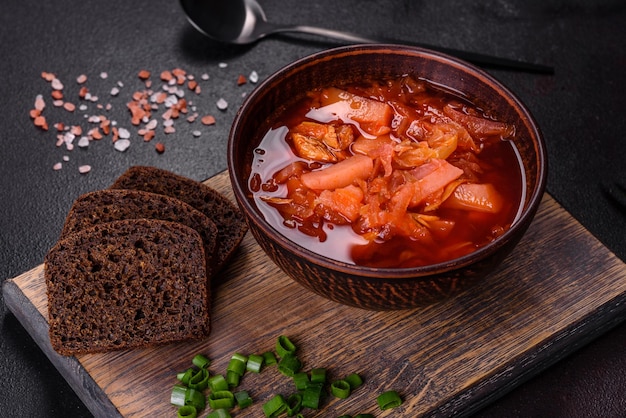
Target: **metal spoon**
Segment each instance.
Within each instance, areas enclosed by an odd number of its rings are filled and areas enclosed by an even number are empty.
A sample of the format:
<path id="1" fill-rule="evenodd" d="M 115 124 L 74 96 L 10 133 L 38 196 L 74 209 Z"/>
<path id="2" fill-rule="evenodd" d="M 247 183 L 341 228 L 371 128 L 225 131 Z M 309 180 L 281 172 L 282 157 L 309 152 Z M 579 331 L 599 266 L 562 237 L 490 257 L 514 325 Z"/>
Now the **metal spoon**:
<path id="1" fill-rule="evenodd" d="M 268 23 L 263 10 L 256 0 L 180 0 L 181 5 L 188 19 L 197 30 L 208 37 L 221 42 L 244 45 L 252 43 L 273 34 L 290 32 L 310 34 L 349 43 L 399 43 L 421 47 L 445 53 L 481 66 L 548 74 L 554 73 L 554 69 L 547 66 L 469 52 L 411 42 L 365 37 L 355 34 L 316 27 L 299 25 L 293 26 L 284 26 Z"/>

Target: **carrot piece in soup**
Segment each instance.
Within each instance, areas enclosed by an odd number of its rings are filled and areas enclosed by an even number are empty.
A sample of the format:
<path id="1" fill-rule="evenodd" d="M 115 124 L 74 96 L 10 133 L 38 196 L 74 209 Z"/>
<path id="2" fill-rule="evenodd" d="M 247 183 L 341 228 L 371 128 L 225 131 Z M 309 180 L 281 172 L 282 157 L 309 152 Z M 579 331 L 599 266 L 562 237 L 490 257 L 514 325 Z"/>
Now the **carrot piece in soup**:
<path id="1" fill-rule="evenodd" d="M 357 179 L 367 179 L 370 175 L 373 169 L 373 160 L 367 156 L 361 155 L 354 155 L 340 162 L 317 171 L 311 171 L 302 175 L 302 182 L 307 188 L 318 190 L 332 190 L 350 185 Z"/>
<path id="2" fill-rule="evenodd" d="M 354 222 L 359 216 L 364 194 L 360 187 L 350 185 L 343 188 L 340 188 L 333 191 L 327 190 L 322 191 L 322 192 L 316 200 L 316 204 L 323 205 L 326 209 L 331 210 L 339 214 L 345 218 L 350 222 Z"/>
<path id="3" fill-rule="evenodd" d="M 499 212 L 503 205 L 503 198 L 498 192 L 492 184 L 486 184 L 466 183 L 458 186 L 450 197 L 444 202 L 444 207 L 488 213 L 495 213 Z"/>
<path id="4" fill-rule="evenodd" d="M 321 105 L 334 114 L 345 122 L 352 120 L 359 123 L 360 127 L 369 134 L 377 136 L 389 133 L 391 129 L 390 125 L 394 114 L 393 108 L 389 104 L 365 97 L 360 96 L 334 87 L 322 90 L 321 99 Z"/>

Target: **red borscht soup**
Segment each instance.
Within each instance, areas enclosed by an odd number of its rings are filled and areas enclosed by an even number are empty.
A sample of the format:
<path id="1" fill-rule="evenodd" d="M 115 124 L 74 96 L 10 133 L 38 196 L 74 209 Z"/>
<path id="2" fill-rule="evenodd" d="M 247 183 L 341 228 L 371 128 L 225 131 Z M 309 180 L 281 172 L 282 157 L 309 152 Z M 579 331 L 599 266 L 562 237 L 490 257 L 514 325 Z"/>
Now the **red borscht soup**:
<path id="1" fill-rule="evenodd" d="M 395 79 L 354 85 L 332 86 L 308 92 L 305 98 L 280 111 L 256 148 L 249 180 L 249 187 L 256 205 L 271 225 L 295 243 L 314 252 L 339 261 L 372 267 L 405 268 L 442 263 L 470 253 L 492 241 L 505 232 L 519 216 L 525 187 L 520 158 L 514 143 L 515 128 L 457 94 L 419 78 L 405 76 Z"/>

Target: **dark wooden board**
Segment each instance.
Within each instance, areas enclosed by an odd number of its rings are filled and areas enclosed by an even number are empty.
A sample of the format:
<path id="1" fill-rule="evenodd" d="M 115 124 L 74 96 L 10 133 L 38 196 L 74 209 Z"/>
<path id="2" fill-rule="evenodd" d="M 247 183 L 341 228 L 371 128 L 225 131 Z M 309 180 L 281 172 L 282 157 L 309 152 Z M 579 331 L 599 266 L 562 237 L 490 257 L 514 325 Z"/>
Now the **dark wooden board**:
<path id="1" fill-rule="evenodd" d="M 214 287 L 211 336 L 202 341 L 143 349 L 62 358 L 52 350 L 48 339 L 46 294 L 42 265 L 3 283 L 5 302 L 95 416 L 175 416 L 175 408 L 169 405 L 170 388 L 176 383 L 175 374 L 187 368 L 194 354 L 203 353 L 212 359 L 211 372 L 223 374 L 233 352 L 248 354 L 272 350 L 278 334 L 287 334 L 298 346 L 306 368 L 327 367 L 330 380 L 358 371 L 367 382 L 347 400 L 328 398 L 322 410 L 305 414 L 309 417 L 325 417 L 368 412 L 378 417 L 397 416 L 466 416 L 623 320 L 626 314 L 626 265 L 601 244 L 551 197 L 545 195 L 535 220 L 523 240 L 498 270 L 472 289 L 449 300 L 425 308 L 391 312 L 373 312 L 347 307 L 314 295 L 291 280 L 270 261 L 248 233 L 232 264 L 222 273 Z M 234 416 L 262 417 L 261 404 L 275 394 L 288 395 L 294 391 L 292 382 L 271 367 L 259 374 L 246 374 L 240 388 L 248 389 L 256 404 L 244 411 L 234 411 Z M 378 411 L 375 399 L 381 391 L 396 389 L 404 398 L 403 406 L 393 411 Z M 221 173 L 206 183 L 232 197 L 227 173 Z"/>

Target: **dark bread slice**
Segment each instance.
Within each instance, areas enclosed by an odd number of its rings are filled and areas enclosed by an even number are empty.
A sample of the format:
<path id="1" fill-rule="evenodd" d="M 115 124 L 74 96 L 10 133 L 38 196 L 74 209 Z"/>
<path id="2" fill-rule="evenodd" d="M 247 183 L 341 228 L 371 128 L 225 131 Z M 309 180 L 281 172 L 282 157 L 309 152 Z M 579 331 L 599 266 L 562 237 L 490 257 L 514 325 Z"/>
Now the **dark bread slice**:
<path id="1" fill-rule="evenodd" d="M 165 195 L 135 190 L 100 190 L 84 194 L 78 197 L 73 204 L 68 214 L 61 234 L 61 238 L 73 233 L 101 223 L 119 220 L 140 218 L 157 219 L 181 223 L 194 229 L 200 234 L 203 240 L 207 267 L 207 277 L 211 277 L 217 246 L 217 227 L 206 215 L 189 205 L 177 199 Z"/>
<path id="2" fill-rule="evenodd" d="M 179 223 L 157 220 L 134 219 L 103 223 L 68 235 L 56 243 L 45 257 L 44 270 L 48 300 L 49 333 L 52 346 L 62 356 L 134 348 L 200 338 L 208 335 L 210 328 L 210 287 L 207 282 L 202 238 L 195 230 Z"/>
<path id="3" fill-rule="evenodd" d="M 207 215 L 216 225 L 218 229 L 217 271 L 223 267 L 233 254 L 241 242 L 248 228 L 242 212 L 228 199 L 217 191 L 204 184 L 168 171 L 154 167 L 142 166 L 133 166 L 120 176 L 110 188 L 115 189 L 134 189 L 167 195 L 183 201 Z"/>

